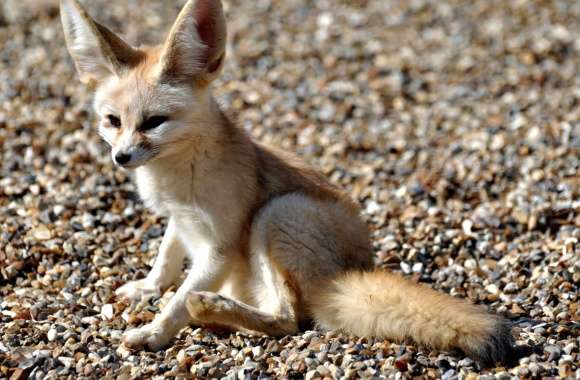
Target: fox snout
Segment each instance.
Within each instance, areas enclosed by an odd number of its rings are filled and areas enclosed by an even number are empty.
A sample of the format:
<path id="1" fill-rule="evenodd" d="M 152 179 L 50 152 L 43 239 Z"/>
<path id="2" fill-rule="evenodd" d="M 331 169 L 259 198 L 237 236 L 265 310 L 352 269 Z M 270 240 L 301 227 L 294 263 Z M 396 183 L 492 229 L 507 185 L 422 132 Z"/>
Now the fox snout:
<path id="1" fill-rule="evenodd" d="M 111 156 L 115 165 L 128 169 L 132 169 L 145 164 L 159 153 L 160 149 L 156 148 L 156 145 L 152 140 L 150 136 L 129 126 L 121 126 L 119 121 L 117 126 L 112 125 L 109 115 L 102 118 L 99 128 L 99 134 L 111 146 Z"/>
<path id="2" fill-rule="evenodd" d="M 142 143 L 137 145 L 124 148 L 116 149 L 113 146 L 112 153 L 111 151 L 113 161 L 116 165 L 124 168 L 129 169 L 135 168 L 144 164 L 151 159 L 154 155 L 151 148 L 146 143 Z"/>
<path id="3" fill-rule="evenodd" d="M 114 153 L 113 159 L 114 163 L 119 166 L 123 166 L 131 163 L 133 153 L 119 152 L 115 154 Z"/>
<path id="4" fill-rule="evenodd" d="M 131 155 L 130 153 L 126 153 L 120 152 L 116 154 L 113 159 L 116 165 L 124 165 L 130 162 L 131 160 Z"/>

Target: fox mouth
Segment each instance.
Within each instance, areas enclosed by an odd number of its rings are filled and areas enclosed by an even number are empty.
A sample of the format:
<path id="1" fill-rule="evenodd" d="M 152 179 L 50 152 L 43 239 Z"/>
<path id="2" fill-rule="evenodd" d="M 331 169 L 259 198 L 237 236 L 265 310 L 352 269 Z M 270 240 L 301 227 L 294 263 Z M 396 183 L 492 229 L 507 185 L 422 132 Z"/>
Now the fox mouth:
<path id="1" fill-rule="evenodd" d="M 135 169 L 148 163 L 157 157 L 159 155 L 155 152 L 149 152 L 140 154 L 137 152 L 132 154 L 136 157 L 133 157 L 127 160 L 119 158 L 119 154 L 113 156 L 113 161 L 115 165 L 124 169 L 129 170 Z"/>
<path id="2" fill-rule="evenodd" d="M 145 162 L 141 162 L 143 163 L 136 163 L 122 164 L 118 164 L 116 163 L 115 165 L 124 169 L 129 170 L 135 169 L 145 164 Z"/>

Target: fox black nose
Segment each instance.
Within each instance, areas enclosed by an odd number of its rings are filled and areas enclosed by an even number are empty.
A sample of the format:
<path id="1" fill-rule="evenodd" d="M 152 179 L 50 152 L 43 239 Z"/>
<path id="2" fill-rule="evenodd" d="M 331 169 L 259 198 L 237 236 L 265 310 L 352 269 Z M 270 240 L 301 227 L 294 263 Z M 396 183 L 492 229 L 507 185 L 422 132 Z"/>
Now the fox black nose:
<path id="1" fill-rule="evenodd" d="M 124 165 L 128 163 L 131 159 L 131 154 L 129 154 L 120 152 L 116 154 L 114 158 L 116 163 L 120 165 Z"/>

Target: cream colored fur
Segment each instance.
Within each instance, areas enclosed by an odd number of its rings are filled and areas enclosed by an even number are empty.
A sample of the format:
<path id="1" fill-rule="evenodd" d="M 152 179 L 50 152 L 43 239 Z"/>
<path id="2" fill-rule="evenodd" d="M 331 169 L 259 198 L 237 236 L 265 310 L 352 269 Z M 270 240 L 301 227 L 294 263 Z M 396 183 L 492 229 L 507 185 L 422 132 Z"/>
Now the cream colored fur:
<path id="1" fill-rule="evenodd" d="M 89 18 L 76 0 L 61 0 L 62 14 L 68 46 L 85 81 L 98 83 L 95 108 L 100 118 L 99 132 L 111 146 L 114 159 L 120 161 L 120 154 L 127 156 L 122 165 L 135 171 L 139 193 L 149 208 L 170 219 L 154 266 L 145 279 L 126 284 L 117 290 L 117 295 L 136 300 L 160 294 L 180 278 L 185 257 L 189 257 L 193 263 L 185 279 L 169 303 L 151 323 L 125 333 L 124 342 L 131 347 L 147 346 L 155 350 L 167 344 L 180 329 L 192 323 L 221 325 L 273 335 L 293 334 L 312 320 L 322 327 L 398 340 L 410 338 L 421 344 L 441 349 L 458 348 L 486 363 L 501 359 L 509 352 L 511 339 L 503 321 L 479 308 L 383 271 L 373 271 L 373 256 L 366 227 L 359 215 L 359 207 L 318 173 L 291 156 L 265 147 L 253 141 L 224 115 L 212 97 L 210 83 L 219 73 L 223 64 L 226 28 L 220 2 L 216 0 L 188 1 L 164 44 L 159 47 L 135 49 L 127 46 L 124 55 L 121 40 Z"/>

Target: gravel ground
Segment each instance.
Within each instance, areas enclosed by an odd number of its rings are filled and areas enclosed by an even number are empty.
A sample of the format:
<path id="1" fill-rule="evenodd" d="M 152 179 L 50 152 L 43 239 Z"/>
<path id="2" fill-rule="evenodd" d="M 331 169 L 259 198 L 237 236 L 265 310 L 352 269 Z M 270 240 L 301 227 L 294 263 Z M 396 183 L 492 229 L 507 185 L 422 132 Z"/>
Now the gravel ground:
<path id="1" fill-rule="evenodd" d="M 544 1 L 508 0 L 440 1 L 405 0 L 227 1 L 231 45 L 228 64 L 216 89 L 225 106 L 237 115 L 239 124 L 261 140 L 299 153 L 360 201 L 372 231 L 378 263 L 449 293 L 482 304 L 512 320 L 518 345 L 530 345 L 529 353 L 511 366 L 483 370 L 459 353 L 430 352 L 416 346 L 314 331 L 280 340 L 186 328 L 166 351 L 130 351 L 119 344 L 122 331 L 150 320 L 171 294 L 147 304 L 127 305 L 115 299 L 114 290 L 126 281 L 144 276 L 159 246 L 166 221 L 151 215 L 138 200 L 129 173 L 113 167 L 106 146 L 98 139 L 90 107 L 91 93 L 79 83 L 64 44 L 55 0 L 2 0 L 0 14 L 0 378 L 23 379 L 83 378 L 122 379 L 162 376 L 184 378 L 445 378 L 580 378 L 579 360 L 580 206 L 580 2 L 565 0 Z M 159 41 L 183 1 L 141 0 L 117 1 L 91 0 L 88 9 L 131 41 Z"/>

